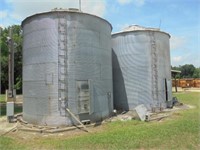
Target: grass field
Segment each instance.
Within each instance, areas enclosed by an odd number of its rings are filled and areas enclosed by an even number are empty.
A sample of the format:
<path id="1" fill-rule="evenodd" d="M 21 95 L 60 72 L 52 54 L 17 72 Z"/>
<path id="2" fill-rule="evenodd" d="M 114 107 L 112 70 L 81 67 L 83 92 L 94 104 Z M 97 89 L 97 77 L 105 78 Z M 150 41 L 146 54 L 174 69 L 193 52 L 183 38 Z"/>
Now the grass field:
<path id="1" fill-rule="evenodd" d="M 6 105 L 2 105 L 4 106 L 0 106 L 0 116 L 5 116 L 6 114 Z M 16 114 L 17 113 L 21 113 L 22 111 L 22 106 L 20 105 L 15 105 L 14 108 L 14 113 Z"/>
<path id="2" fill-rule="evenodd" d="M 0 95 L 0 102 L 5 102 L 5 95 Z"/>
<path id="3" fill-rule="evenodd" d="M 45 137 L 32 138 L 27 140 L 23 138 L 17 138 L 10 135 L 9 134 L 0 138 L 0 150 L 15 149 L 62 149 L 60 150 L 67 149 L 167 149 L 182 149 L 180 150 L 189 149 L 200 149 L 200 139 L 199 135 L 200 129 L 200 117 L 199 113 L 200 107 L 200 93 L 188 92 L 184 93 L 173 94 L 182 102 L 191 105 L 195 106 L 195 108 L 176 112 L 170 117 L 161 121 L 161 122 L 156 121 L 152 122 L 142 122 L 134 120 L 133 121 L 121 122 L 120 121 L 116 122 L 108 123 L 101 126 L 99 130 L 95 130 L 94 132 L 86 133 L 80 132 L 80 134 L 71 136 Z"/>
<path id="4" fill-rule="evenodd" d="M 0 116 L 2 116 L 6 115 L 6 107 L 5 103 L 6 103 L 5 99 L 5 95 L 1 94 L 3 95 L 0 95 L 0 104 L 3 104 L 1 105 L 0 106 Z M 15 105 L 14 111 L 16 112 L 14 113 L 18 113 L 22 112 L 22 106 L 20 105 Z"/>

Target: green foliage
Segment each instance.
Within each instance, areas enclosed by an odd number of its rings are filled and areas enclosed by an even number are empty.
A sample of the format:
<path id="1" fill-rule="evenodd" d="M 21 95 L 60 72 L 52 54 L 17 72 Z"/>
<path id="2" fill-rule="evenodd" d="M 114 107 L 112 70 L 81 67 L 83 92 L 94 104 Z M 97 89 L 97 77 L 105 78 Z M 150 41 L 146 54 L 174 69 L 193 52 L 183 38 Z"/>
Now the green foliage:
<path id="1" fill-rule="evenodd" d="M 200 78 L 200 67 L 198 68 L 196 68 L 193 74 L 193 78 Z"/>
<path id="2" fill-rule="evenodd" d="M 5 102 L 5 95 L 0 95 L 0 102 Z"/>
<path id="3" fill-rule="evenodd" d="M 195 68 L 194 65 L 190 64 L 185 64 L 185 65 L 177 67 L 176 66 L 174 67 L 170 67 L 174 70 L 178 70 L 182 72 L 177 74 L 176 73 L 176 78 L 200 78 L 200 68 Z"/>
<path id="4" fill-rule="evenodd" d="M 187 65 L 183 65 L 181 68 L 181 76 L 184 78 L 188 78 L 192 77 L 195 70 L 195 67 L 191 64 L 185 64 Z"/>
<path id="5" fill-rule="evenodd" d="M 13 36 L 13 40 L 15 44 L 16 42 L 15 51 L 14 61 L 15 65 L 14 71 L 15 87 L 16 89 L 18 94 L 21 94 L 22 92 L 22 36 L 21 27 L 18 25 L 13 25 L 12 28 Z M 0 42 L 1 50 L 1 54 L 0 58 L 1 64 L 1 92 L 5 94 L 5 90 L 8 89 L 8 46 L 6 42 L 7 38 L 9 34 L 9 27 L 4 29 L 1 32 Z"/>

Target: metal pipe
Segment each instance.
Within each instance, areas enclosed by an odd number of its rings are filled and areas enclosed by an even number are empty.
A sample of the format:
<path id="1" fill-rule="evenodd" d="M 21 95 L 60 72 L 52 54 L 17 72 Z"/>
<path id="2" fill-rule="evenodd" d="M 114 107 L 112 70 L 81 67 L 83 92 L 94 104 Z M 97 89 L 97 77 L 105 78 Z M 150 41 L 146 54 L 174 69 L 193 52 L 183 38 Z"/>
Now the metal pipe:
<path id="1" fill-rule="evenodd" d="M 12 60 L 11 60 L 11 63 L 12 63 L 12 74 L 11 73 L 12 85 L 11 85 L 11 88 L 12 88 L 12 97 L 14 97 L 14 41 L 13 41 L 13 37 L 11 33 L 11 52 L 12 52 Z M 11 32 L 12 33 L 12 32 Z"/>
<path id="2" fill-rule="evenodd" d="M 12 92 L 12 62 L 11 64 L 12 60 L 12 53 L 11 46 L 11 42 L 12 38 L 11 40 L 12 33 L 12 29 L 10 28 L 9 28 L 9 35 L 8 39 L 7 43 L 8 41 L 9 53 L 9 58 L 8 62 L 9 60 L 8 64 L 9 66 L 8 70 L 9 78 L 9 85 L 8 90 L 9 88 L 9 94 L 11 90 Z"/>
<path id="3" fill-rule="evenodd" d="M 7 40 L 9 51 L 9 57 L 8 64 L 9 70 L 8 68 L 9 80 L 9 86 L 8 88 L 9 92 L 8 90 L 9 94 L 9 97 L 14 97 L 13 93 L 14 87 L 14 53 L 13 46 L 12 31 L 12 27 L 10 27 L 9 30 L 9 38 L 8 36 Z"/>

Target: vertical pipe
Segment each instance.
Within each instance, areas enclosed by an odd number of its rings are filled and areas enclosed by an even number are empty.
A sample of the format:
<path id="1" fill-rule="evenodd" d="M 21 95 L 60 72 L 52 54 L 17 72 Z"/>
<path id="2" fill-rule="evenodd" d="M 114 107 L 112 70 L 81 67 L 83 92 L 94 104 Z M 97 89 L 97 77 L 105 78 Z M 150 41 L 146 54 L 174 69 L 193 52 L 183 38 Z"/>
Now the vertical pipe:
<path id="1" fill-rule="evenodd" d="M 11 78 L 12 78 L 12 97 L 14 97 L 14 41 L 13 41 L 13 37 L 11 33 L 11 52 L 12 52 L 12 60 L 11 61 L 12 61 L 12 73 L 11 76 L 12 76 Z M 11 32 L 12 33 L 12 32 Z"/>
<path id="2" fill-rule="evenodd" d="M 175 78 L 175 92 L 177 92 L 177 84 L 176 75 Z"/>
<path id="3" fill-rule="evenodd" d="M 8 71 L 9 77 L 9 87 L 8 88 L 10 93 L 12 90 L 12 62 L 11 64 L 12 60 L 12 56 L 11 45 L 11 40 L 13 39 L 9 39 L 8 43 L 9 51 L 9 62 L 8 63 L 9 67 Z M 10 26 L 9 31 L 9 38 L 11 38 L 12 34 L 12 30 Z"/>
<path id="4" fill-rule="evenodd" d="M 8 63 L 9 67 L 8 71 L 9 77 L 9 85 L 8 90 L 9 88 L 9 93 L 12 93 L 10 94 L 12 95 L 9 94 L 9 97 L 13 97 L 14 81 L 14 55 L 13 46 L 12 31 L 12 27 L 10 27 L 9 30 L 9 38 L 11 39 L 8 39 L 9 55 L 9 61 Z"/>

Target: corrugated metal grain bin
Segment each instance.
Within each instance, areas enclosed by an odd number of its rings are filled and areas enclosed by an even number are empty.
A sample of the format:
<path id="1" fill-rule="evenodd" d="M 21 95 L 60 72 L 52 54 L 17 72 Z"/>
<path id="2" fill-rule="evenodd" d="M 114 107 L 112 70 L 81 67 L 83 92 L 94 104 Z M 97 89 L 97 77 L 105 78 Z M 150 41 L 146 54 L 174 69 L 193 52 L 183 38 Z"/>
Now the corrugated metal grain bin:
<path id="1" fill-rule="evenodd" d="M 169 46 L 169 41 L 170 35 L 157 29 L 140 27 L 141 26 L 130 26 L 123 31 L 112 35 L 113 61 L 113 85 L 114 97 L 114 108 L 124 110 L 129 110 L 134 109 L 137 105 L 144 104 L 149 110 L 159 108 L 166 108 L 166 102 L 172 100 L 171 79 L 170 55 Z"/>
<path id="2" fill-rule="evenodd" d="M 65 10 L 55 10 L 53 11 L 37 14 L 36 14 L 27 18 L 22 22 L 23 32 L 23 93 L 24 97 L 23 110 L 23 118 L 27 121 L 36 124 L 59 125 L 66 125 L 77 124 L 66 110 L 67 108 L 81 120 L 89 120 L 93 122 L 101 120 L 109 116 L 113 109 L 112 71 L 111 46 L 111 34 L 112 26 L 105 20 L 99 17 L 77 11 Z"/>

